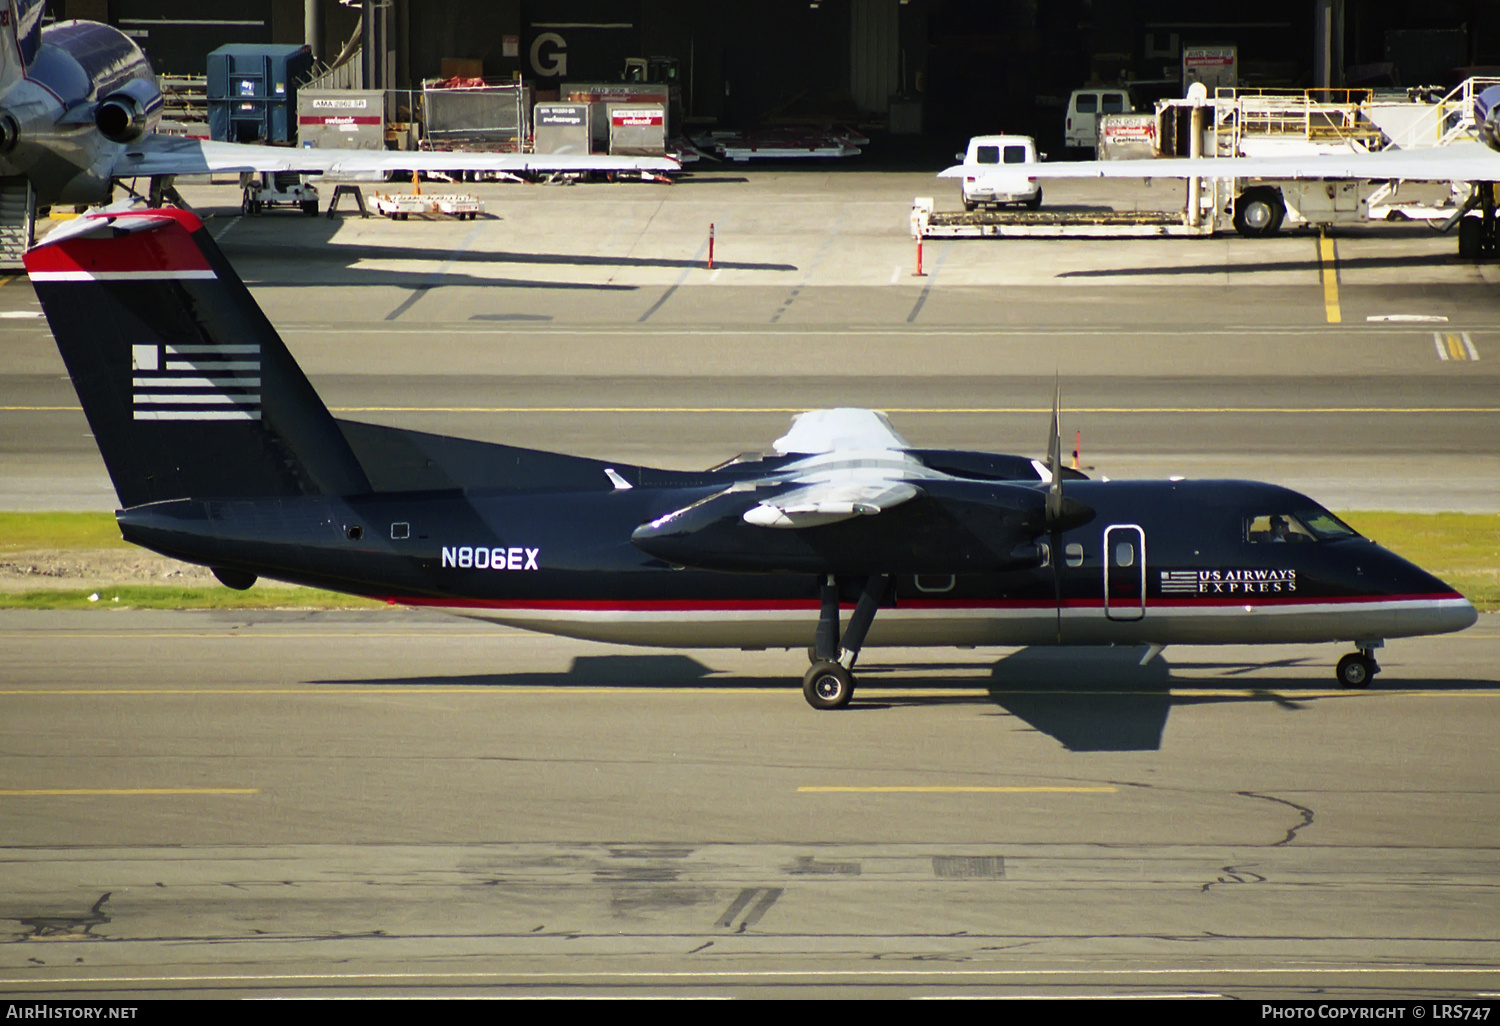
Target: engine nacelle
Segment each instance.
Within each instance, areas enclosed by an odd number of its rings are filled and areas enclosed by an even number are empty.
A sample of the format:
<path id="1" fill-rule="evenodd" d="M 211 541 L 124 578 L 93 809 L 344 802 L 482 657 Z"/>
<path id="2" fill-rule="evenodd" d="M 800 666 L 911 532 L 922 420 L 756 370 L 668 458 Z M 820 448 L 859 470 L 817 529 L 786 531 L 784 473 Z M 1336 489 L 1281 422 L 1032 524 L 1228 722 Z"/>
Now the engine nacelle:
<path id="1" fill-rule="evenodd" d="M 1478 121 L 1478 133 L 1482 142 L 1491 149 L 1500 151 L 1500 86 L 1493 86 L 1480 93 L 1476 100 L 1476 113 Z"/>
<path id="2" fill-rule="evenodd" d="M 100 101 L 95 109 L 95 124 L 104 137 L 116 143 L 130 143 L 152 130 L 159 119 L 163 103 L 161 94 L 155 83 L 145 79 L 135 79 Z"/>

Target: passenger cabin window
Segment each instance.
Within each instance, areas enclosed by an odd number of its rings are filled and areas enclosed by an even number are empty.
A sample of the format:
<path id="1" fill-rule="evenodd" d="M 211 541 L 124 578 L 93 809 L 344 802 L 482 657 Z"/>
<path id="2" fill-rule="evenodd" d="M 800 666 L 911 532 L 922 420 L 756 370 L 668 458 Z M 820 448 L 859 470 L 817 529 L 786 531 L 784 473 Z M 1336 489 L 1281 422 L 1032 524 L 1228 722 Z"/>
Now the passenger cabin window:
<path id="1" fill-rule="evenodd" d="M 1095 113 L 1098 108 L 1098 94 L 1083 93 L 1078 95 L 1076 99 L 1076 109 L 1078 113 Z"/>
<path id="2" fill-rule="evenodd" d="M 1004 163 L 1009 164 L 1027 163 L 1026 147 L 1022 145 L 1009 145 L 1004 148 Z"/>
<path id="3" fill-rule="evenodd" d="M 1066 565 L 1070 567 L 1077 567 L 1082 566 L 1084 559 L 1084 553 L 1083 546 L 1078 543 L 1070 543 L 1065 546 L 1064 556 Z"/>
<path id="4" fill-rule="evenodd" d="M 1107 93 L 1102 95 L 1102 113 L 1119 113 L 1124 111 L 1125 107 L 1125 98 L 1123 94 L 1116 93 L 1112 94 Z"/>
<path id="5" fill-rule="evenodd" d="M 976 149 L 976 163 L 981 164 L 998 164 L 1000 161 L 1000 147 L 996 146 L 978 146 Z"/>
<path id="6" fill-rule="evenodd" d="M 394 522 L 391 526 L 391 530 L 390 535 L 393 540 L 402 540 L 410 538 L 410 526 L 408 522 Z"/>
<path id="7" fill-rule="evenodd" d="M 1245 536 L 1247 541 L 1254 544 L 1307 543 L 1358 536 L 1356 532 L 1326 510 L 1315 509 L 1290 512 L 1268 513 L 1245 518 Z"/>

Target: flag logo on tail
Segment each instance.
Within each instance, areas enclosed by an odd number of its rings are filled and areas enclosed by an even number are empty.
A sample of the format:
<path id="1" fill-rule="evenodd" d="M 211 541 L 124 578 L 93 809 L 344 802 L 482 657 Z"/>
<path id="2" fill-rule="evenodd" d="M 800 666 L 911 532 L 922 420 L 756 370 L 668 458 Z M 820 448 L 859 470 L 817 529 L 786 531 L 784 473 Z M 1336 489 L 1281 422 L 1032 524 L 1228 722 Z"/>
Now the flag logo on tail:
<path id="1" fill-rule="evenodd" d="M 181 344 L 140 344 L 132 346 L 132 376 L 133 418 L 137 421 L 232 421 L 261 419 L 260 344 L 224 345 Z"/>

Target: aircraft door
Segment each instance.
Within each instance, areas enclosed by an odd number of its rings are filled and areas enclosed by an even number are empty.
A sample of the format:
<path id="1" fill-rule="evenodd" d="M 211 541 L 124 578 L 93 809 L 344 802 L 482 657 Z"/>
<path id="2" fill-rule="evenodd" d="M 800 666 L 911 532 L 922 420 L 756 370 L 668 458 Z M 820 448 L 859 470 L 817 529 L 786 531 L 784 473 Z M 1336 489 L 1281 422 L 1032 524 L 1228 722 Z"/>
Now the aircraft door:
<path id="1" fill-rule="evenodd" d="M 1108 619 L 1120 621 L 1142 620 L 1145 616 L 1146 576 L 1144 530 L 1138 525 L 1111 525 L 1104 530 L 1103 585 L 1105 615 Z"/>

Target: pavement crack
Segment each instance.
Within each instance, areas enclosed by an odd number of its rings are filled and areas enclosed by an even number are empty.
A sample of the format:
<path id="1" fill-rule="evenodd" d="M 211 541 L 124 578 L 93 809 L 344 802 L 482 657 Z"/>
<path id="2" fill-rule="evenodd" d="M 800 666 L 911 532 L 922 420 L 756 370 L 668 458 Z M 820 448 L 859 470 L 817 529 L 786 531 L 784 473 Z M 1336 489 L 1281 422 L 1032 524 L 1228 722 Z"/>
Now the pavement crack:
<path id="1" fill-rule="evenodd" d="M 1311 809 L 1286 799 L 1271 795 L 1267 795 L 1249 791 L 1238 791 L 1237 794 L 1243 797 L 1259 799 L 1276 803 L 1287 806 L 1300 814 L 1301 818 L 1300 822 L 1288 829 L 1285 837 L 1271 846 L 1286 846 L 1293 841 L 1300 830 L 1312 824 L 1315 814 Z"/>
<path id="2" fill-rule="evenodd" d="M 1261 883 L 1267 882 L 1267 878 L 1257 873 L 1241 867 L 1231 865 L 1221 868 L 1224 875 L 1219 877 L 1215 880 L 1204 884 L 1199 893 L 1208 893 L 1211 888 L 1219 885 L 1232 884 Z"/>

